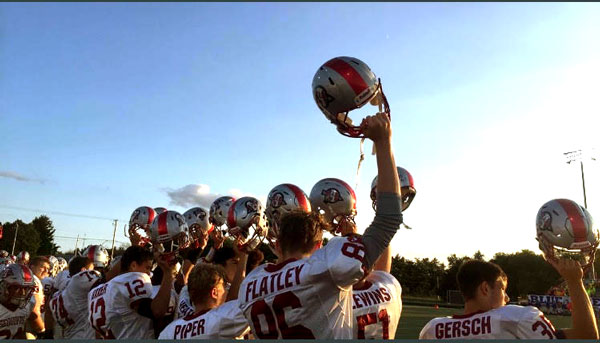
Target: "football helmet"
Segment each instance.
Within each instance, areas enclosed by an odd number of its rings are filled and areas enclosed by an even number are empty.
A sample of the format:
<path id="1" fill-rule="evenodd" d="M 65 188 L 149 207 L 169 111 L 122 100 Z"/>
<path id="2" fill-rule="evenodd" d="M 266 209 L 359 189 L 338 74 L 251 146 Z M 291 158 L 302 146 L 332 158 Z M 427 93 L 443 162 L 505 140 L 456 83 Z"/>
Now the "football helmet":
<path id="1" fill-rule="evenodd" d="M 58 260 L 55 256 L 50 255 L 48 258 L 50 262 L 50 269 L 49 273 L 51 277 L 53 277 L 57 274 L 58 266 Z"/>
<path id="2" fill-rule="evenodd" d="M 173 261 L 177 251 L 188 247 L 190 243 L 189 232 L 188 226 L 183 216 L 175 211 L 169 210 L 158 215 L 153 221 L 150 228 L 152 243 L 160 248 L 164 249 L 162 254 L 166 260 Z"/>
<path id="3" fill-rule="evenodd" d="M 247 196 L 236 200 L 229 208 L 227 222 L 228 229 L 229 234 L 239 240 L 238 249 L 248 252 L 258 247 L 260 243 L 264 240 L 267 234 L 267 229 L 262 204 L 257 198 Z"/>
<path id="4" fill-rule="evenodd" d="M 537 240 L 539 241 L 540 247 L 546 257 L 553 258 L 560 252 L 579 252 L 583 258 L 582 267 L 590 267 L 594 260 L 596 250 L 600 241 L 599 231 L 594 224 L 593 219 L 587 210 L 572 200 L 566 199 L 554 199 L 544 204 L 539 210 L 536 217 L 536 224 Z"/>
<path id="5" fill-rule="evenodd" d="M 135 245 L 146 246 L 150 241 L 150 226 L 157 215 L 154 209 L 147 206 L 142 206 L 135 209 L 131 216 L 128 227 L 129 227 L 128 231 L 131 242 Z"/>
<path id="6" fill-rule="evenodd" d="M 68 264 L 66 260 L 62 257 L 59 257 L 57 258 L 58 262 L 58 267 L 57 274 L 64 270 L 68 268 Z"/>
<path id="7" fill-rule="evenodd" d="M 30 260 L 30 254 L 26 251 L 20 251 L 16 256 L 16 262 L 19 264 L 28 265 Z"/>
<path id="8" fill-rule="evenodd" d="M 323 216 L 325 220 L 330 226 L 329 231 L 333 234 L 338 233 L 339 225 L 343 220 L 354 222 L 354 218 L 356 214 L 356 196 L 353 189 L 345 182 L 339 179 L 333 178 L 326 178 L 317 182 L 312 189 L 309 197 L 313 211 L 317 211 Z"/>
<path id="9" fill-rule="evenodd" d="M 398 166 L 397 171 L 400 183 L 402 198 L 402 211 L 405 211 L 410 205 L 416 195 L 416 191 L 412 175 L 405 169 Z M 376 175 L 372 182 L 370 196 L 372 200 L 372 206 L 375 211 L 376 209 L 377 177 Z"/>
<path id="10" fill-rule="evenodd" d="M 212 231 L 214 226 L 209 222 L 209 215 L 207 211 L 203 208 L 199 207 L 195 207 L 186 211 L 183 215 L 188 226 L 190 236 L 191 240 L 195 241 L 202 238 L 202 236 L 208 235 Z"/>
<path id="11" fill-rule="evenodd" d="M 167 209 L 163 207 L 157 207 L 155 208 L 154 209 L 154 210 L 157 216 L 159 214 L 167 211 Z"/>
<path id="12" fill-rule="evenodd" d="M 341 134 L 351 137 L 364 137 L 361 127 L 354 125 L 352 120 L 348 116 L 350 111 L 360 108 L 368 102 L 375 105 L 383 105 L 385 113 L 390 116 L 389 105 L 381 87 L 381 82 L 364 62 L 356 58 L 343 56 L 334 58 L 328 61 L 319 68 L 313 78 L 312 87 L 313 97 L 319 108 L 323 113 L 336 127 Z"/>
<path id="13" fill-rule="evenodd" d="M 5 267 L 0 275 L 0 303 L 5 304 L 9 303 L 15 305 L 20 308 L 24 308 L 29 302 L 36 287 L 34 279 L 34 275 L 30 268 L 25 265 L 19 264 L 10 264 Z"/>
<path id="14" fill-rule="evenodd" d="M 228 213 L 231 206 L 236 199 L 230 196 L 223 196 L 216 199 L 211 205 L 209 212 L 209 219 L 210 223 L 214 224 L 215 226 L 220 227 L 227 223 Z"/>
<path id="15" fill-rule="evenodd" d="M 84 251 L 82 255 L 88 257 L 93 263 L 95 269 L 101 269 L 105 268 L 108 264 L 109 260 L 109 255 L 107 251 L 103 246 L 99 245 L 89 245 Z"/>
<path id="16" fill-rule="evenodd" d="M 265 215 L 267 220 L 268 233 L 266 238 L 270 245 L 274 247 L 274 242 L 276 241 L 279 234 L 279 227 L 281 223 L 281 219 L 288 213 L 296 211 L 311 212 L 311 204 L 307 195 L 298 187 L 292 184 L 280 184 L 272 189 L 269 193 L 267 199 L 267 203 L 265 211 Z"/>
<path id="17" fill-rule="evenodd" d="M 10 256 L 10 254 L 5 250 L 0 250 L 0 258 L 5 258 Z"/>

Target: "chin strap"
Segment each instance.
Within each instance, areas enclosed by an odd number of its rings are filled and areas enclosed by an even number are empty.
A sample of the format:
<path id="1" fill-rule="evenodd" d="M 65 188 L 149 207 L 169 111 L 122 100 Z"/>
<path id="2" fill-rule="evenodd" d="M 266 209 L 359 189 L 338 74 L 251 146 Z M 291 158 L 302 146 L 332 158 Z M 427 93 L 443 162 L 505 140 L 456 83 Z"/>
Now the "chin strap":
<path id="1" fill-rule="evenodd" d="M 361 138 L 360 145 L 360 155 L 359 159 L 356 173 L 355 192 L 357 191 L 359 183 L 360 178 L 359 177 L 360 173 L 360 169 L 365 157 L 364 154 L 364 144 L 365 138 Z"/>

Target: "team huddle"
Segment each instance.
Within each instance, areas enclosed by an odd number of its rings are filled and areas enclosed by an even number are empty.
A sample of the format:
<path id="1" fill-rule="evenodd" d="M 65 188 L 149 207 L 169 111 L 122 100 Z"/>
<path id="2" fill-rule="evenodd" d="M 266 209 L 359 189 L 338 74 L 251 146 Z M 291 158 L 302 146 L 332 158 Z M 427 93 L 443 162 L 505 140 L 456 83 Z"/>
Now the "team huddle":
<path id="1" fill-rule="evenodd" d="M 351 187 L 340 179 L 326 178 L 316 183 L 308 196 L 294 184 L 281 184 L 270 190 L 265 208 L 257 198 L 220 197 L 213 202 L 209 210 L 196 206 L 182 214 L 162 208 L 138 207 L 131 215 L 128 233 L 131 244 L 122 255 L 111 258 L 102 246 L 92 244 L 66 264 L 53 257 L 38 256 L 28 261 L 24 257 L 15 262 L 3 255 L 0 276 L 0 338 L 121 339 L 393 339 L 402 314 L 401 285 L 390 273 L 391 257 L 390 243 L 403 222 L 403 211 L 407 210 L 416 194 L 411 173 L 396 165 L 391 142 L 392 132 L 388 105 L 378 80 L 365 63 L 357 59 L 342 57 L 327 62 L 318 71 L 313 82 L 314 95 L 319 107 L 341 132 L 349 136 L 369 138 L 375 145 L 378 174 L 370 187 L 375 216 L 372 222 L 360 235 L 354 221 L 357 199 Z M 598 338 L 598 332 L 592 309 L 582 283 L 583 269 L 578 262 L 558 258 L 548 250 L 546 254 L 549 261 L 567 281 L 573 301 L 573 329 L 556 330 L 537 308 L 507 305 L 507 276 L 496 264 L 471 260 L 460 267 L 457 280 L 465 301 L 465 315 L 433 319 L 422 329 L 420 339 L 506 338 Z M 576 229 L 592 231 L 591 224 L 579 208 L 555 203 L 548 205 L 555 218 L 543 223 L 550 228 L 564 217 L 579 225 Z M 359 126 L 353 126 L 347 112 L 366 103 L 380 106 L 380 113 L 365 118 Z M 277 259 L 263 264 L 263 255 L 257 248 L 265 242 Z M 559 245 L 548 235 L 538 235 L 545 248 Z M 584 240 L 597 245 L 593 237 L 578 235 L 580 247 Z M 334 236 L 325 245 L 323 240 L 325 231 Z M 344 101 L 344 92 L 352 92 L 352 101 Z M 213 245 L 206 251 L 209 240 Z"/>

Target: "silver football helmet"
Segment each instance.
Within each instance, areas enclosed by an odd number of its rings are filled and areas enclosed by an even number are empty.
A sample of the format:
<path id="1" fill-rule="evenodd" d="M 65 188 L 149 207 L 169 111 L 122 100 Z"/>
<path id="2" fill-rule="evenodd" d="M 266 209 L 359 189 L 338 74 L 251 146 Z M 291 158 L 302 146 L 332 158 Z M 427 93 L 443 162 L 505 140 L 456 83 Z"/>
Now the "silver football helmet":
<path id="1" fill-rule="evenodd" d="M 153 221 L 157 215 L 154 209 L 150 207 L 146 206 L 141 206 L 136 209 L 132 214 L 129 223 L 128 228 L 129 237 L 133 245 L 138 245 L 143 246 L 147 245 L 150 241 L 150 227 Z"/>
<path id="2" fill-rule="evenodd" d="M 397 171 L 399 178 L 401 190 L 402 198 L 402 211 L 405 211 L 410 205 L 416 195 L 416 191 L 412 175 L 405 169 L 398 166 Z M 372 182 L 370 196 L 372 200 L 372 205 L 374 210 L 376 210 L 377 179 L 378 179 L 376 175 Z"/>
<path id="3" fill-rule="evenodd" d="M 334 58 L 328 61 L 319 68 L 313 78 L 312 87 L 313 97 L 319 108 L 328 119 L 336 126 L 338 131 L 344 135 L 351 137 L 365 137 L 360 126 L 353 125 L 353 121 L 348 116 L 350 111 L 360 108 L 367 103 L 384 106 L 384 112 L 390 115 L 389 105 L 381 87 L 381 82 L 364 62 L 356 58 L 342 56 Z"/>
<path id="4" fill-rule="evenodd" d="M 63 257 L 59 257 L 57 258 L 58 262 L 58 267 L 57 274 L 64 270 L 68 268 L 68 263 Z"/>
<path id="5" fill-rule="evenodd" d="M 16 262 L 19 264 L 28 265 L 30 261 L 30 254 L 26 251 L 20 251 L 16 256 Z"/>
<path id="6" fill-rule="evenodd" d="M 4 268 L 0 274 L 0 303 L 10 303 L 20 308 L 24 308 L 30 301 L 32 295 L 35 290 L 36 286 L 34 279 L 34 274 L 28 266 L 21 264 L 9 264 Z M 25 292 L 20 292 L 16 289 L 25 289 Z"/>
<path id="7" fill-rule="evenodd" d="M 158 215 L 153 221 L 150 229 L 152 243 L 161 249 L 163 249 L 163 255 L 166 260 L 174 262 L 174 258 L 178 250 L 187 248 L 190 244 L 189 231 L 188 227 L 183 216 L 178 212 L 169 210 Z"/>
<path id="8" fill-rule="evenodd" d="M 330 226 L 330 232 L 333 234 L 338 233 L 340 223 L 344 220 L 354 222 L 354 218 L 356 214 L 356 196 L 353 189 L 345 182 L 339 179 L 333 178 L 328 178 L 318 181 L 313 187 L 310 194 L 310 200 L 313 211 L 317 211 L 323 216 L 325 220 Z"/>
<path id="9" fill-rule="evenodd" d="M 570 199 L 554 199 L 544 204 L 539 210 L 536 217 L 536 225 L 537 239 L 540 244 L 540 248 L 548 258 L 553 258 L 560 252 L 579 252 L 583 258 L 582 266 L 587 267 L 591 266 L 594 261 L 595 253 L 600 241 L 600 234 L 594 224 L 592 217 L 586 209 Z"/>
<path id="10" fill-rule="evenodd" d="M 257 199 L 253 197 L 242 197 L 234 202 L 229 209 L 227 223 L 228 229 L 228 233 L 232 236 L 240 240 L 239 250 L 250 251 L 256 249 L 265 238 L 267 234 L 267 229 L 261 202 Z"/>
<path id="11" fill-rule="evenodd" d="M 229 210 L 232 205 L 236 199 L 230 196 L 223 196 L 216 199 L 212 204 L 209 210 L 209 221 L 217 227 L 220 227 L 226 224 Z"/>
<path id="12" fill-rule="evenodd" d="M 85 250 L 82 255 L 88 257 L 93 263 L 95 269 L 101 269 L 105 268 L 108 264 L 109 260 L 109 255 L 107 250 L 103 246 L 99 245 L 89 245 Z"/>
<path id="13" fill-rule="evenodd" d="M 207 235 L 213 230 L 213 225 L 209 221 L 209 216 L 208 212 L 203 208 L 199 207 L 195 207 L 186 211 L 183 215 L 185 219 L 189 229 L 190 238 L 194 241 L 199 239 L 203 236 Z"/>
<path id="14" fill-rule="evenodd" d="M 296 211 L 311 212 L 311 204 L 307 195 L 298 187 L 292 184 L 280 184 L 272 189 L 268 195 L 265 213 L 268 228 L 267 241 L 274 248 L 274 243 L 277 239 L 282 218 L 287 214 Z"/>
<path id="15" fill-rule="evenodd" d="M 167 211 L 167 209 L 163 207 L 158 207 L 154 208 L 154 210 L 157 216 L 158 215 L 162 213 Z"/>
<path id="16" fill-rule="evenodd" d="M 57 274 L 58 266 L 58 260 L 55 256 L 50 255 L 48 258 L 50 262 L 50 269 L 49 273 L 51 277 L 53 277 Z"/>

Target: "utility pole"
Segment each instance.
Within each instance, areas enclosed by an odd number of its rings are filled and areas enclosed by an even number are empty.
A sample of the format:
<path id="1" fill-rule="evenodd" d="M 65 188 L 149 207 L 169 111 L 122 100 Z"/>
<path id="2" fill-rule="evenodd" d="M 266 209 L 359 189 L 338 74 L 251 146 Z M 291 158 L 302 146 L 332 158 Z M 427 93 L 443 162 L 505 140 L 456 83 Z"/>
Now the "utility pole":
<path id="1" fill-rule="evenodd" d="M 112 260 L 114 253 L 115 243 L 115 239 L 118 222 L 118 221 L 119 220 L 115 219 L 113 221 L 114 226 L 112 242 L 112 247 L 110 257 L 111 261 Z"/>
<path id="2" fill-rule="evenodd" d="M 17 237 L 18 233 L 18 229 L 19 227 L 18 222 L 15 222 L 16 226 L 14 240 L 13 238 L 13 243 L 11 253 L 11 255 L 15 256 L 14 255 L 14 251 Z"/>
<path id="3" fill-rule="evenodd" d="M 79 234 L 78 233 L 76 240 L 74 251 L 74 254 L 78 254 L 78 250 L 77 250 L 79 238 Z"/>

